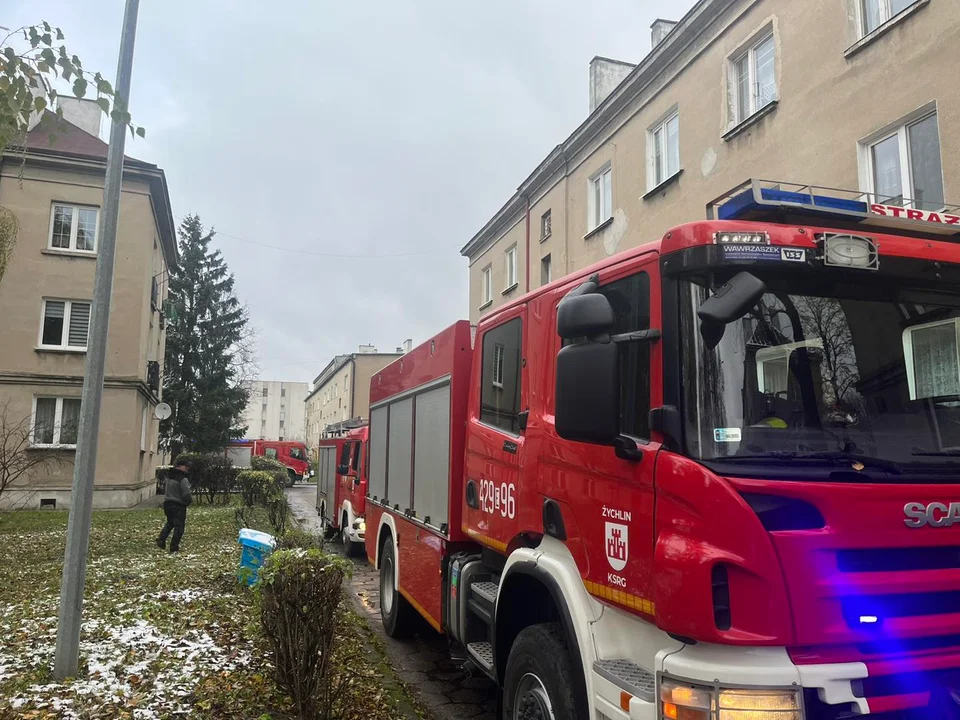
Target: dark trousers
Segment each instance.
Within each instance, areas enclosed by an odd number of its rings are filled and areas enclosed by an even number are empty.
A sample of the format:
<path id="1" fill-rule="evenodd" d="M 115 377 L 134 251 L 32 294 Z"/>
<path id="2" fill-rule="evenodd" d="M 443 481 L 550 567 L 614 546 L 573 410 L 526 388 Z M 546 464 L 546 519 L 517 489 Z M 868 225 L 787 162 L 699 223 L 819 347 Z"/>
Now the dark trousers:
<path id="1" fill-rule="evenodd" d="M 166 522 L 160 534 L 158 539 L 160 543 L 165 543 L 172 530 L 172 536 L 170 548 L 171 551 L 178 551 L 181 539 L 184 533 L 187 507 L 182 504 L 170 501 L 163 502 L 163 507 L 166 517 Z"/>

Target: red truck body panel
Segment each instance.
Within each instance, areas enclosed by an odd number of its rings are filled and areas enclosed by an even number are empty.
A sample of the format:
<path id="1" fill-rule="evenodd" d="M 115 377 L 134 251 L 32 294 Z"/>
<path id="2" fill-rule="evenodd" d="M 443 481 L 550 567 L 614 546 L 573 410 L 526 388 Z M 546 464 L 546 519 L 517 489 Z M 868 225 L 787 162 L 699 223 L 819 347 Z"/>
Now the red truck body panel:
<path id="1" fill-rule="evenodd" d="M 418 391 L 449 384 L 449 440 L 447 519 L 441 528 L 431 524 L 416 507 L 417 479 L 414 473 L 409 496 L 394 497 L 387 480 L 388 505 L 377 495 L 368 496 L 366 506 L 366 553 L 372 563 L 376 559 L 381 538 L 377 530 L 385 513 L 392 517 L 398 543 L 399 591 L 437 631 L 442 632 L 442 565 L 450 546 L 466 539 L 461 529 L 463 487 L 464 427 L 472 356 L 472 328 L 468 322 L 462 320 L 409 352 L 374 375 L 371 381 L 371 418 L 378 406 L 406 396 L 419 397 Z M 416 467 L 415 453 L 411 458 L 411 466 Z M 375 431 L 371 428 L 371 443 Z"/>

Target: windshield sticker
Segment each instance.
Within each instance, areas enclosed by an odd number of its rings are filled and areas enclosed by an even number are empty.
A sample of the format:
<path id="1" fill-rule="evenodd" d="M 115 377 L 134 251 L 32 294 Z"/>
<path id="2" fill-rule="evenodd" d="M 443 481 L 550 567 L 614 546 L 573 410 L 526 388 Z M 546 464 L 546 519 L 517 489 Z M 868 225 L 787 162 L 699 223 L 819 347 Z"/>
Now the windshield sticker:
<path id="1" fill-rule="evenodd" d="M 771 246 L 741 245 L 722 245 L 725 259 L 736 260 L 771 261 L 780 262 L 805 262 L 806 258 L 805 249 Z"/>
<path id="2" fill-rule="evenodd" d="M 714 440 L 718 443 L 739 443 L 742 439 L 742 432 L 740 428 L 714 428 Z"/>

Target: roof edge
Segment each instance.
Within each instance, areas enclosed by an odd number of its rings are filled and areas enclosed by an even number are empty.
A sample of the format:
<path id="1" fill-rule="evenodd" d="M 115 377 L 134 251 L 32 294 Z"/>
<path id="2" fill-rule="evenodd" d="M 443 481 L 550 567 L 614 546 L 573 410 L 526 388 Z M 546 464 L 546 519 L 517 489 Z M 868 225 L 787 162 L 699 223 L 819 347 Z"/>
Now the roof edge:
<path id="1" fill-rule="evenodd" d="M 577 152 L 593 138 L 598 131 L 618 114 L 626 103 L 642 91 L 650 80 L 660 73 L 685 50 L 688 41 L 698 36 L 704 29 L 694 22 L 717 7 L 717 12 L 741 0 L 700 0 L 681 18 L 664 39 L 645 56 L 624 79 L 573 132 L 548 155 L 518 188 L 514 194 L 474 236 L 460 250 L 461 255 L 469 258 L 496 236 L 499 229 L 503 227 L 516 211 L 515 206 L 523 201 L 524 195 L 548 180 L 554 170 L 549 161 L 558 154 L 565 160 Z"/>

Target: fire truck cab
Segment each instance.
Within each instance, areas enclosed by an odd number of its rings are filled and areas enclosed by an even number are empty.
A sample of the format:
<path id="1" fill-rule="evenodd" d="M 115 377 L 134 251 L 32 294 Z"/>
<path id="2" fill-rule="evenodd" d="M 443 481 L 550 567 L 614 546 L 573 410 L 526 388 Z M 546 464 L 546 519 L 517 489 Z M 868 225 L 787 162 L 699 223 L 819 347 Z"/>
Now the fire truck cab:
<path id="1" fill-rule="evenodd" d="M 469 660 L 501 686 L 503 717 L 674 720 L 838 720 L 866 714 L 880 718 L 955 718 L 960 712 L 960 325 L 960 214 L 876 201 L 856 193 L 753 180 L 708 205 L 708 220 L 677 226 L 653 241 L 538 289 L 485 316 L 474 330 L 461 321 L 372 377 L 366 552 L 380 570 L 383 624 L 391 636 L 408 631 L 414 612 L 463 648 Z"/>

